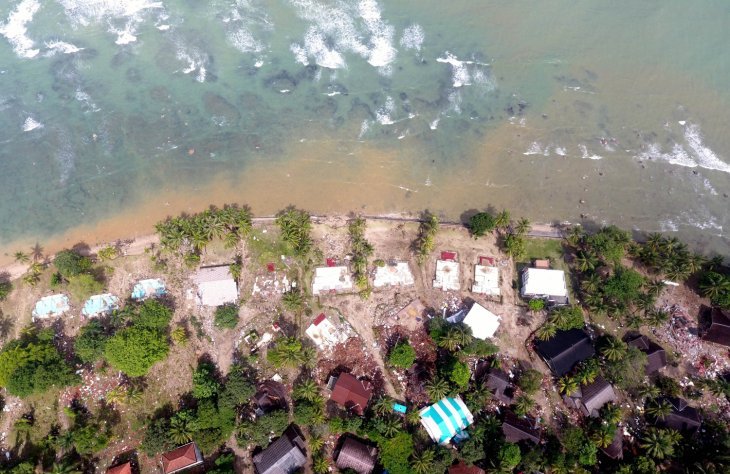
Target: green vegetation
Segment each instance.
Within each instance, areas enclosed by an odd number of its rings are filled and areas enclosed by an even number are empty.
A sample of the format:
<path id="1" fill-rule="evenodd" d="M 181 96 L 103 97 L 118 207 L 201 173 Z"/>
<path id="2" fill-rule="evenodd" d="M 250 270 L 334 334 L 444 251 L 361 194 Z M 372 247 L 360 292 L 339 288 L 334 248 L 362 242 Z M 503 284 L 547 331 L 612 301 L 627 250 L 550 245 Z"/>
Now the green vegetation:
<path id="1" fill-rule="evenodd" d="M 423 264 L 435 248 L 435 237 L 439 229 L 439 221 L 437 217 L 427 211 L 424 214 L 420 223 L 417 237 L 413 244 L 413 248 L 416 254 L 419 264 Z"/>
<path id="2" fill-rule="evenodd" d="M 108 335 L 105 329 L 99 320 L 94 319 L 82 328 L 79 333 L 74 342 L 74 350 L 76 354 L 82 362 L 92 364 L 102 358 Z"/>
<path id="3" fill-rule="evenodd" d="M 169 345 L 166 337 L 162 332 L 142 327 L 129 327 L 119 331 L 107 341 L 104 350 L 104 356 L 111 366 L 133 377 L 146 375 L 152 365 L 166 358 L 169 350 Z"/>
<path id="4" fill-rule="evenodd" d="M 79 274 L 79 275 L 68 277 L 68 290 L 73 298 L 78 301 L 86 301 L 90 296 L 101 293 L 103 291 L 104 287 L 103 283 L 99 282 L 91 274 Z"/>
<path id="5" fill-rule="evenodd" d="M 316 359 L 316 352 L 303 345 L 301 340 L 294 337 L 290 337 L 280 339 L 267 350 L 267 359 L 276 367 L 295 367 L 311 365 Z"/>
<path id="6" fill-rule="evenodd" d="M 373 247 L 365 238 L 366 222 L 362 217 L 357 217 L 348 224 L 348 232 L 350 239 L 352 258 L 351 262 L 355 281 L 358 287 L 362 292 L 369 288 L 367 273 L 367 259 L 373 254 Z"/>
<path id="7" fill-rule="evenodd" d="M 401 341 L 395 345 L 391 351 L 388 359 L 391 365 L 398 368 L 405 369 L 410 368 L 416 360 L 416 350 L 406 341 Z"/>
<path id="8" fill-rule="evenodd" d="M 492 232 L 497 228 L 495 219 L 496 218 L 487 212 L 480 212 L 470 218 L 468 226 L 470 233 L 476 238 Z"/>
<path id="9" fill-rule="evenodd" d="M 280 227 L 282 240 L 288 244 L 296 255 L 302 257 L 308 254 L 312 248 L 311 229 L 312 227 L 310 214 L 308 212 L 294 208 L 288 208 L 277 215 L 276 224 Z"/>
<path id="10" fill-rule="evenodd" d="M 53 344 L 53 330 L 49 329 L 37 331 L 31 329 L 24 332 L 21 337 L 6 344 L 0 352 L 0 387 L 5 387 L 10 394 L 21 397 L 25 397 L 47 391 L 53 387 L 58 388 L 77 383 L 78 378 Z"/>
<path id="11" fill-rule="evenodd" d="M 57 253 L 53 263 L 64 278 L 68 278 L 80 275 L 91 270 L 92 264 L 91 260 L 87 257 L 81 255 L 71 250 L 63 250 Z"/>
<path id="12" fill-rule="evenodd" d="M 217 307 L 215 311 L 214 322 L 216 327 L 224 329 L 232 329 L 236 327 L 239 319 L 239 307 L 234 304 L 227 304 L 222 306 Z"/>
<path id="13" fill-rule="evenodd" d="M 11 282 L 6 280 L 0 280 L 0 301 L 3 301 L 8 297 L 11 292 L 13 288 L 13 286 Z"/>

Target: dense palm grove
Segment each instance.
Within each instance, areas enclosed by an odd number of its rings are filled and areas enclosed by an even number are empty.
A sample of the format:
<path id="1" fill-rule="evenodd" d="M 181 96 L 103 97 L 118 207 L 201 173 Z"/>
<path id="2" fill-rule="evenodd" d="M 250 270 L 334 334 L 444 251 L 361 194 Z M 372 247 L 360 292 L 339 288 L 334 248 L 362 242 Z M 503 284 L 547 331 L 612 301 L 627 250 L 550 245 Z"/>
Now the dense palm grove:
<path id="1" fill-rule="evenodd" d="M 610 225 L 589 234 L 579 227 L 571 228 L 563 244 L 565 260 L 570 267 L 575 298 L 572 305 L 548 308 L 543 302 L 522 302 L 523 310 L 544 321 L 531 335 L 528 346 L 552 339 L 561 331 L 589 329 L 597 352 L 560 377 L 547 376 L 527 361 L 511 361 L 508 368 L 497 344 L 474 337 L 468 326 L 435 316 L 427 321 L 425 341 L 416 347 L 406 338 L 397 339 L 383 355 L 391 375 L 422 377 L 423 399 L 395 400 L 380 392 L 361 415 L 329 407 L 322 381 L 316 378 L 318 353 L 309 340 L 299 335 L 278 336 L 267 348 L 264 361 L 256 354 L 238 354 L 225 376 L 207 354 L 200 357 L 192 374 L 191 389 L 176 405 L 158 406 L 151 415 L 136 420 L 136 428 L 142 435 L 138 450 L 151 457 L 193 440 L 208 460 L 207 473 L 235 472 L 231 445 L 248 453 L 264 448 L 293 422 L 304 431 L 313 472 L 321 474 L 334 470 L 327 439 L 351 432 L 379 447 L 379 465 L 392 474 L 442 474 L 458 461 L 494 473 L 525 472 L 611 472 L 629 474 L 668 472 L 730 473 L 730 432 L 715 408 L 705 410 L 702 428 L 693 433 L 676 431 L 662 423 L 671 412 L 670 397 L 699 400 L 704 392 L 730 399 L 730 374 L 709 378 L 693 377 L 688 385 L 661 374 L 644 375 L 648 356 L 619 337 L 628 329 L 638 331 L 662 327 L 671 315 L 657 304 L 668 281 L 687 284 L 718 307 L 730 308 L 730 278 L 719 257 L 708 259 L 693 253 L 678 240 L 651 233 L 641 244 L 624 231 Z M 112 428 L 118 420 L 117 408 L 138 406 L 150 381 L 146 379 L 152 367 L 189 342 L 189 331 L 171 322 L 177 302 L 170 298 L 128 304 L 110 315 L 87 322 L 71 342 L 55 337 L 53 327 L 31 326 L 0 350 L 0 384 L 9 395 L 26 398 L 51 393 L 80 384 L 75 368 L 123 373 L 123 383 L 108 392 L 94 411 L 74 400 L 65 410 L 69 423 L 40 433 L 33 412 L 23 416 L 12 426 L 16 441 L 13 456 L 0 462 L 3 471 L 11 474 L 93 472 L 100 453 L 114 441 Z M 251 211 L 244 207 L 226 206 L 159 222 L 160 249 L 149 253 L 158 268 L 170 273 L 199 265 L 207 245 L 217 240 L 238 253 L 231 270 L 238 280 L 243 270 L 240 249 L 253 244 Z M 506 441 L 502 426 L 507 412 L 532 419 L 541 408 L 537 400 L 554 400 L 551 394 L 570 395 L 601 377 L 620 390 L 622 402 L 605 404 L 597 417 L 579 417 L 557 406 L 554 423 L 545 426 L 540 443 Z M 475 417 L 466 438 L 453 447 L 436 445 L 422 428 L 417 411 L 424 405 L 458 394 Z M 320 259 L 309 213 L 289 207 L 276 217 L 282 248 L 298 261 L 301 275 Z M 478 213 L 468 224 L 475 240 L 496 233 L 503 250 L 517 261 L 524 255 L 529 221 L 513 222 L 506 211 L 498 214 Z M 366 220 L 354 217 L 347 226 L 351 264 L 360 298 L 370 298 L 369 270 L 383 261 L 368 262 L 375 249 L 365 238 Z M 290 402 L 262 414 L 251 399 L 263 379 L 261 363 L 287 374 L 292 381 Z M 59 285 L 70 285 L 84 274 L 96 281 L 103 257 L 91 259 L 70 250 L 58 253 L 51 269 Z M 508 406 L 499 407 L 494 394 L 474 372 L 477 366 L 511 371 L 515 392 Z M 426 214 L 411 248 L 417 262 L 423 264 L 434 251 L 439 222 L 436 216 Z M 280 311 L 299 323 L 304 314 L 311 316 L 315 300 L 302 288 L 295 288 L 282 295 Z M 238 322 L 238 305 L 225 305 L 214 311 L 214 325 L 222 331 L 234 329 Z M 611 459 L 602 452 L 625 433 L 628 442 L 622 460 Z M 30 266 L 28 282 L 35 281 L 44 269 Z M 395 402 L 408 406 L 405 415 L 393 412 Z M 191 316 L 192 329 L 203 335 L 202 327 Z M 598 321 L 607 321 L 619 330 L 610 331 Z M 3 287 L 3 299 L 13 289 Z"/>

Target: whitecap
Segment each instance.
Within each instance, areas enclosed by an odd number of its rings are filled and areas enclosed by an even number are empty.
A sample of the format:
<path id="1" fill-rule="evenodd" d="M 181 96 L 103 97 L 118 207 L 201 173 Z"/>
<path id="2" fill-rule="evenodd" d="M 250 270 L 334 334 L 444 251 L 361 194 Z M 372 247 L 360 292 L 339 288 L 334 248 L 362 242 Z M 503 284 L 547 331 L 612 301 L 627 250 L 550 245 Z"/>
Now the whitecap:
<path id="1" fill-rule="evenodd" d="M 588 151 L 587 147 L 584 145 L 580 144 L 578 146 L 582 153 L 581 158 L 584 159 L 599 160 L 603 158 L 602 156 L 594 154 L 590 154 Z"/>
<path id="2" fill-rule="evenodd" d="M 636 156 L 638 159 L 645 160 L 655 160 L 664 161 L 670 164 L 693 168 L 698 166 L 697 162 L 691 158 L 685 149 L 679 144 L 674 144 L 671 152 L 667 153 L 663 152 L 659 144 L 649 144 L 645 151 Z"/>
<path id="3" fill-rule="evenodd" d="M 37 13 L 40 8 L 40 3 L 36 0 L 22 0 L 9 15 L 6 23 L 0 25 L 0 35 L 4 36 L 10 43 L 16 55 L 23 58 L 33 58 L 39 54 L 40 50 L 33 47 L 35 44 L 33 40 L 27 36 L 27 25 L 33 20 L 33 16 Z"/>
<path id="4" fill-rule="evenodd" d="M 395 110 L 395 103 L 392 97 L 388 96 L 385 102 L 381 107 L 377 109 L 375 113 L 377 122 L 383 125 L 390 125 L 395 123 L 391 115 Z"/>
<path id="5" fill-rule="evenodd" d="M 421 26 L 417 24 L 413 24 L 405 28 L 402 34 L 400 41 L 400 45 L 405 49 L 412 49 L 418 51 L 420 51 L 425 38 L 424 30 Z"/>
<path id="6" fill-rule="evenodd" d="M 697 163 L 700 167 L 730 173 L 730 164 L 723 161 L 717 156 L 715 152 L 708 147 L 703 142 L 703 137 L 699 127 L 695 124 L 688 124 L 685 128 L 685 133 L 684 137 L 688 147 L 696 159 Z"/>
<path id="7" fill-rule="evenodd" d="M 437 62 L 449 64 L 452 69 L 452 83 L 455 88 L 461 87 L 465 85 L 469 85 L 471 80 L 465 61 L 461 61 L 454 55 L 447 51 L 444 57 L 436 58 Z"/>
<path id="8" fill-rule="evenodd" d="M 83 50 L 84 48 L 77 47 L 76 45 L 59 40 L 55 40 L 51 41 L 45 41 L 45 47 L 49 50 L 47 55 L 53 55 L 57 53 L 68 54 L 74 54 Z"/>
<path id="9" fill-rule="evenodd" d="M 436 118 L 436 119 L 432 121 L 429 125 L 429 128 L 432 130 L 436 130 L 440 121 L 440 118 Z"/>
<path id="10" fill-rule="evenodd" d="M 368 120 L 364 120 L 361 125 L 360 134 L 359 132 L 358 139 L 362 139 L 367 132 L 369 131 L 371 123 Z"/>
<path id="11" fill-rule="evenodd" d="M 523 153 L 523 155 L 539 155 L 548 156 L 550 155 L 549 146 L 546 146 L 544 149 L 539 142 L 533 142 L 528 149 L 528 150 Z"/>
<path id="12" fill-rule="evenodd" d="M 567 151 L 566 148 L 557 146 L 555 148 L 555 154 L 561 156 L 565 156 L 567 155 Z"/>
<path id="13" fill-rule="evenodd" d="M 28 132 L 37 129 L 43 128 L 45 126 L 44 125 L 31 117 L 27 117 L 24 123 L 22 128 L 24 132 Z"/>

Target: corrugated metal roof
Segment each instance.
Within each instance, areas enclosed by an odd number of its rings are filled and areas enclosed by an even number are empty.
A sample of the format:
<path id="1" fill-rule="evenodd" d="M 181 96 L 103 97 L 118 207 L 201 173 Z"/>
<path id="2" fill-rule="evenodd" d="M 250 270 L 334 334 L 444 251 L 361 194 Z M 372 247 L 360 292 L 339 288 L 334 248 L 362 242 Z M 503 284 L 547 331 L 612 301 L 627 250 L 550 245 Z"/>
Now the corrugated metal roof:
<path id="1" fill-rule="evenodd" d="M 347 435 L 336 459 L 336 466 L 340 469 L 352 469 L 361 474 L 370 474 L 374 468 L 377 457 L 377 449 L 353 437 Z"/>

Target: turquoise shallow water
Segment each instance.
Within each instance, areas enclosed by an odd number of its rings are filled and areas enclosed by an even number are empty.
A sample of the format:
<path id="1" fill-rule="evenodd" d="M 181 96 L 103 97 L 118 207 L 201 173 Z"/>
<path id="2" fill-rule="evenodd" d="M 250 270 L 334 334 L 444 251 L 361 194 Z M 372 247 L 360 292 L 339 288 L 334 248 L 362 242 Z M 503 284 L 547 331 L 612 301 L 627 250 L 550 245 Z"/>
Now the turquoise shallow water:
<path id="1" fill-rule="evenodd" d="M 711 251 L 728 252 L 725 230 L 730 228 L 730 138 L 726 132 L 730 99 L 730 4 L 724 1 L 589 1 L 420 1 L 235 0 L 202 2 L 180 0 L 9 0 L 0 4 L 0 247 L 10 248 L 17 240 L 52 239 L 80 225 L 91 224 L 132 209 L 160 214 L 179 211 L 170 196 L 185 196 L 185 209 L 206 204 L 211 181 L 225 179 L 215 198 L 254 203 L 255 211 L 267 214 L 283 203 L 300 203 L 316 211 L 347 211 L 361 208 L 375 213 L 432 208 L 454 219 L 464 210 L 494 204 L 541 221 L 569 219 L 616 223 L 639 230 L 676 232 Z M 297 182 L 273 186 L 259 176 L 293 177 Z M 152 212 L 157 202 L 174 205 Z M 127 228 L 143 225 L 130 218 Z"/>

